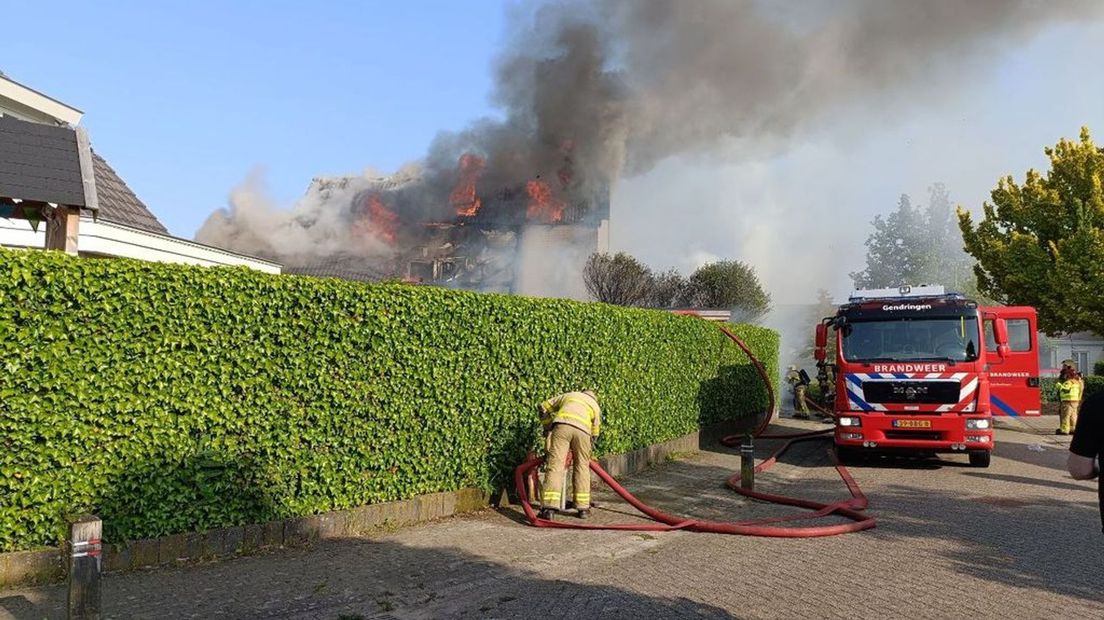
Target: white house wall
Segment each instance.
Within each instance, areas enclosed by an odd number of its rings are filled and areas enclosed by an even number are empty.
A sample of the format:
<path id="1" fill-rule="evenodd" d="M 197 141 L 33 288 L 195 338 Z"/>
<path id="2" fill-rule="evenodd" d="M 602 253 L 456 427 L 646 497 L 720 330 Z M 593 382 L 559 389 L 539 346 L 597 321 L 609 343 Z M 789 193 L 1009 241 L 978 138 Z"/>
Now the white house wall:
<path id="1" fill-rule="evenodd" d="M 1059 368 L 1061 360 L 1084 358 L 1083 368 L 1078 369 L 1085 374 L 1091 374 L 1097 361 L 1104 360 L 1104 338 L 1085 333 L 1079 333 L 1058 337 L 1051 337 L 1048 342 L 1052 346 L 1050 360 L 1043 360 L 1043 366 L 1055 369 Z"/>
<path id="2" fill-rule="evenodd" d="M 584 300 L 588 299 L 588 294 L 581 274 L 589 256 L 600 249 L 600 231 L 597 227 L 581 225 L 554 225 L 530 224 L 523 229 L 518 249 L 515 274 L 515 293 L 528 296 L 557 297 Z"/>
<path id="3" fill-rule="evenodd" d="M 244 266 L 268 273 L 281 274 L 281 268 L 279 264 L 233 253 L 190 241 L 148 232 L 104 221 L 94 221 L 90 218 L 81 218 L 78 241 L 78 252 L 83 254 L 131 258 L 150 261 L 210 266 Z M 45 224 L 40 224 L 36 233 L 26 221 L 0 218 L 0 245 L 8 247 L 41 248 L 45 246 Z"/>
<path id="4" fill-rule="evenodd" d="M 4 218 L 0 218 L 0 246 L 26 248 L 43 248 L 45 244 L 45 223 L 40 223 L 36 233 L 32 228 L 29 223 L 23 220 L 16 220 Z"/>

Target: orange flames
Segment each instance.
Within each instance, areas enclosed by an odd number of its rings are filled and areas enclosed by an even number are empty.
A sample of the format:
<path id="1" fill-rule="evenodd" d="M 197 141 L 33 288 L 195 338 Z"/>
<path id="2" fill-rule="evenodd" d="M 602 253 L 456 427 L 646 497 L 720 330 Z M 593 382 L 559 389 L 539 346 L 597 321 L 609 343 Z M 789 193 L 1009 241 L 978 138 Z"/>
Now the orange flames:
<path id="1" fill-rule="evenodd" d="M 458 216 L 469 217 L 475 216 L 482 204 L 476 193 L 476 183 L 485 166 L 485 160 L 477 155 L 470 153 L 466 153 L 459 159 L 458 170 L 458 183 L 449 196 L 449 203 L 455 210 Z"/>
<path id="2" fill-rule="evenodd" d="M 369 234 L 379 238 L 389 244 L 393 244 L 397 239 L 398 216 L 387 208 L 378 194 L 370 194 L 366 199 L 361 210 L 363 214 L 353 227 L 361 234 Z"/>
<path id="3" fill-rule="evenodd" d="M 548 224 L 557 223 L 562 220 L 566 204 L 553 196 L 552 191 L 547 184 L 542 181 L 535 179 L 526 183 L 526 190 L 530 198 L 527 213 L 528 219 Z"/>

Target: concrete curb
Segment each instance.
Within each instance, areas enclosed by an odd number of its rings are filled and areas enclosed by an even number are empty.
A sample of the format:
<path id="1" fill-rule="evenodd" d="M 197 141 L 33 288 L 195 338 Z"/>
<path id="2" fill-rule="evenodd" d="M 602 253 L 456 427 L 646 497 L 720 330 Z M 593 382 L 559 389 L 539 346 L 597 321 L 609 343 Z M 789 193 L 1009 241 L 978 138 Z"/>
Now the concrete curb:
<path id="1" fill-rule="evenodd" d="M 480 510 L 492 505 L 496 498 L 473 487 L 455 491 L 422 495 L 406 500 L 361 506 L 356 508 L 266 523 L 215 529 L 204 532 L 183 533 L 104 546 L 103 567 L 106 573 L 169 566 L 198 561 L 208 561 L 252 554 L 269 549 L 307 545 L 318 540 L 362 536 L 378 531 Z M 0 553 L 0 587 L 57 582 L 65 578 L 64 551 L 58 548 L 44 548 L 30 551 Z M 708 427 L 681 437 L 623 454 L 603 457 L 599 462 L 613 477 L 631 475 L 653 464 L 663 462 L 674 453 L 699 451 L 701 437 L 723 434 L 733 427 L 730 423 Z"/>
<path id="2" fill-rule="evenodd" d="M 616 455 L 609 455 L 599 459 L 599 463 L 611 476 L 616 477 L 634 474 L 655 463 L 663 462 L 672 454 L 680 452 L 697 452 L 700 447 L 700 434 L 698 431 L 668 441 L 638 449 L 628 453 Z"/>
<path id="3" fill-rule="evenodd" d="M 283 547 L 303 546 L 319 540 L 362 536 L 382 530 L 480 510 L 489 506 L 490 497 L 480 489 L 466 488 L 451 492 L 442 492 L 418 496 L 407 500 L 367 505 L 351 509 L 259 524 L 214 529 L 203 532 L 174 534 L 158 538 L 138 540 L 123 544 L 104 544 L 104 572 L 115 572 L 222 559 Z M 45 548 L 36 550 L 0 554 L 0 587 L 57 582 L 65 578 L 63 550 L 56 548 Z"/>

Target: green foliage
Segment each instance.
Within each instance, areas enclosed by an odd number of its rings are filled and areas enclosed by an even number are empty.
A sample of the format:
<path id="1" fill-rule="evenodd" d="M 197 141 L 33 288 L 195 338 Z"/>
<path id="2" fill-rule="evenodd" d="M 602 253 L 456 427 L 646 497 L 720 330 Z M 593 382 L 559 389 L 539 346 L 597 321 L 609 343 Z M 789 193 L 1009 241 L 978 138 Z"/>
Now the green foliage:
<path id="1" fill-rule="evenodd" d="M 583 271 L 583 280 L 589 294 L 598 301 L 623 306 L 641 306 L 648 295 L 652 276 L 650 270 L 629 254 L 622 252 L 613 255 L 602 253 L 592 254 L 588 259 Z"/>
<path id="2" fill-rule="evenodd" d="M 800 351 L 795 363 L 810 360 L 815 364 L 815 327 L 825 318 L 835 316 L 839 306 L 833 300 L 830 293 L 825 289 L 818 289 L 816 302 L 809 310 L 804 324 L 808 337 L 804 347 Z M 833 363 L 838 335 L 835 329 L 828 329 L 828 338 L 826 348 L 827 357 L 826 362 Z"/>
<path id="3" fill-rule="evenodd" d="M 672 308 L 687 307 L 725 309 L 731 310 L 735 319 L 744 322 L 754 322 L 770 310 L 770 296 L 763 289 L 753 268 L 741 261 L 720 261 L 702 266 L 686 279 L 675 269 L 655 273 L 629 254 L 621 252 L 614 255 L 599 253 L 590 255 L 583 272 L 583 278 L 588 292 L 594 300 L 621 306 L 656 308 Z"/>
<path id="4" fill-rule="evenodd" d="M 943 184 L 938 183 L 929 188 L 929 202 L 925 209 L 913 205 L 908 195 L 901 195 L 896 210 L 885 217 L 877 215 L 872 222 L 874 230 L 867 239 L 866 267 L 861 271 L 850 274 L 856 288 L 879 288 L 894 287 L 905 284 L 942 284 L 953 290 L 977 298 L 970 271 L 973 261 L 963 250 L 961 236 L 955 226 L 949 193 Z"/>
<path id="5" fill-rule="evenodd" d="M 922 236 L 924 232 L 923 213 L 913 207 L 909 195 L 901 195 L 897 209 L 884 218 L 879 213 L 871 223 L 875 230 L 866 240 L 867 251 L 865 271 L 850 274 L 857 288 L 876 288 L 896 286 L 917 281 L 922 268 L 923 252 Z"/>
<path id="6" fill-rule="evenodd" d="M 1104 334 L 1104 271 L 1100 267 L 1104 262 L 1104 152 L 1094 144 L 1088 130 L 1083 127 L 1079 142 L 1062 139 L 1055 147 L 1046 149 L 1052 169 L 1045 175 L 1030 169 L 1022 185 L 1009 176 L 1001 179 L 991 194 L 992 202 L 983 205 L 983 219 L 975 226 L 970 213 L 959 209 L 959 223 L 967 249 L 979 262 L 975 270 L 981 291 L 1004 304 L 1034 306 L 1038 312 L 1040 328 L 1050 334 L 1090 331 Z"/>
<path id="7" fill-rule="evenodd" d="M 644 298 L 643 306 L 651 308 L 674 308 L 686 305 L 686 298 L 689 292 L 689 285 L 686 279 L 676 270 L 672 268 L 662 272 L 650 272 L 650 276 L 647 293 Z"/>
<path id="8" fill-rule="evenodd" d="M 1098 360 L 1094 363 L 1093 375 L 1100 376 L 1104 377 L 1104 359 Z"/>
<path id="9" fill-rule="evenodd" d="M 753 268 L 740 261 L 732 260 L 709 263 L 697 269 L 688 280 L 692 305 L 696 307 L 707 308 L 731 309 L 735 317 L 742 321 L 755 321 L 768 312 L 770 308 L 770 295 L 764 291 Z"/>
<path id="10" fill-rule="evenodd" d="M 549 395 L 586 385 L 598 388 L 606 419 L 596 451 L 616 454 L 692 432 L 703 423 L 753 414 L 765 408 L 765 394 L 745 357 L 713 324 L 664 312 L 556 300 L 490 295 L 396 284 L 367 285 L 336 280 L 267 275 L 245 269 L 203 268 L 123 260 L 77 259 L 53 252 L 0 251 L 0 455 L 0 551 L 58 543 L 67 517 L 89 511 L 104 518 L 107 540 L 117 541 L 311 514 L 471 486 L 491 488 L 503 482 L 541 435 L 534 406 Z M 734 328 L 777 376 L 777 333 L 740 324 Z"/>
<path id="11" fill-rule="evenodd" d="M 1060 401 L 1056 386 L 1057 378 L 1053 377 L 1045 377 L 1040 379 L 1042 402 L 1049 403 L 1055 403 Z M 1088 375 L 1083 377 L 1085 384 L 1085 392 L 1082 396 L 1083 399 L 1098 392 L 1104 392 L 1104 377 Z"/>

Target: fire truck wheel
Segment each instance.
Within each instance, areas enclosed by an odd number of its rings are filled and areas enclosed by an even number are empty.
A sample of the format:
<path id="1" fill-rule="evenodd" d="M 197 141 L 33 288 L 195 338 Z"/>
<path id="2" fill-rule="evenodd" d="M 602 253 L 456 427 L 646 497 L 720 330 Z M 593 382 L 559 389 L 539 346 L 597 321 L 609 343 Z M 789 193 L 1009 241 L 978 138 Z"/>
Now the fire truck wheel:
<path id="1" fill-rule="evenodd" d="M 991 459 L 991 453 L 988 451 L 979 451 L 969 453 L 969 461 L 971 466 L 985 468 L 989 467 Z"/>

